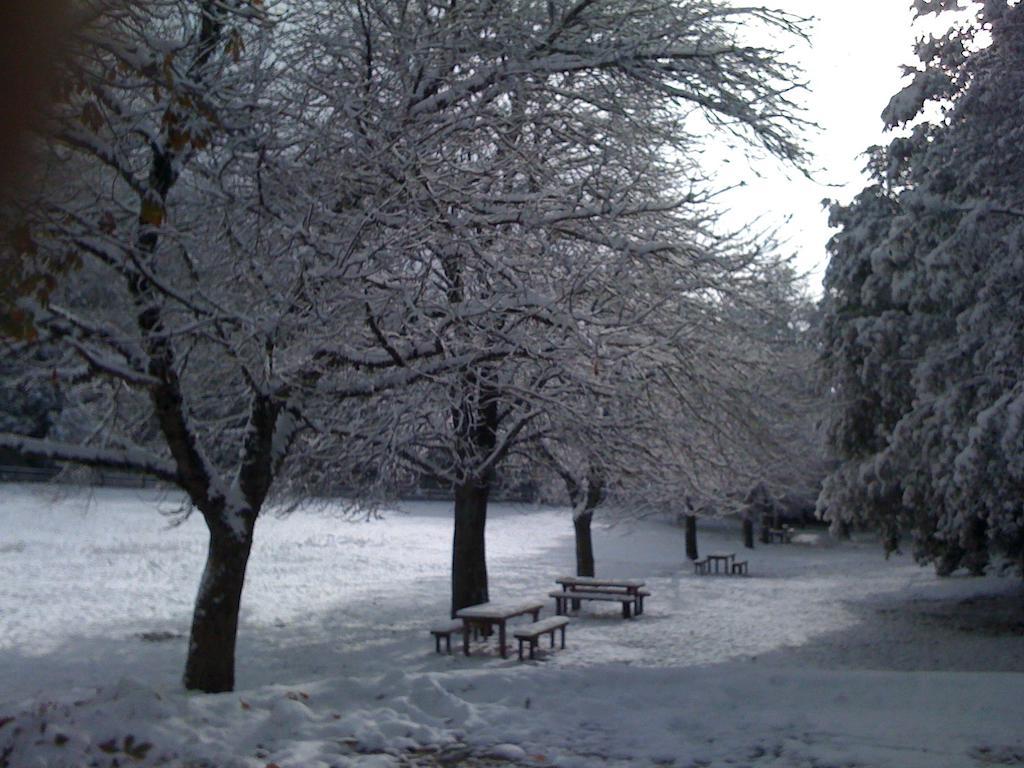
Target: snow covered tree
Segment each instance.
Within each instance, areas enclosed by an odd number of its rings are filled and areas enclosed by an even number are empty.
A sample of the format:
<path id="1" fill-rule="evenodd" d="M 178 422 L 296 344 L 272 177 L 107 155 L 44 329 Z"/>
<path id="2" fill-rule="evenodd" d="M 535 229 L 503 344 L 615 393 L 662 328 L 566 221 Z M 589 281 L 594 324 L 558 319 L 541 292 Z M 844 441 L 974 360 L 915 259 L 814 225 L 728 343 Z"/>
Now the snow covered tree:
<path id="1" fill-rule="evenodd" d="M 945 35 L 920 41 L 916 51 L 922 63 L 909 86 L 893 98 L 882 117 L 893 127 L 915 121 L 905 134 L 872 156 L 875 184 L 849 206 L 833 209 L 843 231 L 831 242 L 832 262 L 827 280 L 826 365 L 837 399 L 831 441 L 842 465 L 828 480 L 819 504 L 832 521 L 868 516 L 886 527 L 890 547 L 901 533 L 913 533 L 916 556 L 946 574 L 960 565 L 981 573 L 994 552 L 1024 565 L 1022 430 L 1021 352 L 1024 348 L 1024 307 L 1021 302 L 1024 167 L 1020 94 L 1024 91 L 1024 12 L 1018 4 L 992 0 L 976 7 L 974 20 L 953 26 Z M 918 13 L 941 12 L 947 4 L 917 2 Z"/>
<path id="2" fill-rule="evenodd" d="M 704 230 L 708 214 L 697 209 L 706 196 L 691 151 L 708 125 L 739 135 L 789 161 L 803 156 L 793 137 L 792 72 L 773 52 L 740 42 L 744 25 L 763 24 L 784 32 L 796 32 L 795 20 L 779 12 L 743 11 L 707 2 L 523 2 L 500 4 L 412 3 L 352 3 L 339 15 L 327 4 L 308 44 L 317 77 L 338 83 L 323 130 L 334 135 L 339 154 L 358 152 L 354 188 L 372 186 L 375 178 L 392 179 L 387 206 L 374 215 L 381 243 L 406 255 L 406 268 L 379 274 L 378 283 L 407 285 L 406 302 L 394 315 L 457 360 L 484 349 L 490 356 L 381 399 L 378 404 L 381 467 L 396 455 L 408 466 L 452 484 L 456 495 L 452 609 L 488 599 L 484 542 L 487 500 L 496 465 L 515 448 L 546 433 L 545 415 L 555 407 L 571 414 L 601 381 L 603 351 L 593 343 L 602 333 L 627 339 L 630 327 L 604 327 L 618 304 L 638 314 L 664 303 L 665 292 L 679 291 L 679 311 L 710 312 L 730 274 L 742 275 L 740 258 L 722 268 Z M 631 346 L 650 346 L 649 337 L 636 337 Z"/>
<path id="3" fill-rule="evenodd" d="M 68 406 L 99 406 L 104 415 L 68 428 L 68 439 L 61 442 L 5 433 L 0 444 L 22 454 L 146 472 L 184 488 L 211 531 L 208 560 L 196 604 L 185 676 L 186 687 L 215 691 L 232 688 L 238 607 L 254 522 L 280 449 L 291 439 L 284 407 L 264 392 L 252 392 L 250 413 L 234 480 L 224 481 L 201 442 L 194 420 L 205 407 L 193 401 L 193 375 L 242 318 L 217 300 L 226 275 L 205 271 L 212 258 L 223 258 L 227 245 L 221 223 L 200 216 L 199 207 L 232 192 L 244 152 L 239 140 L 253 125 L 247 113 L 264 84 L 259 53 L 242 55 L 246 47 L 259 52 L 264 13 L 257 3 L 221 3 L 208 1 L 90 6 L 90 23 L 76 38 L 72 61 L 61 74 L 60 93 L 33 197 L 8 214 L 16 227 L 6 259 L 27 286 L 39 280 L 42 287 L 31 295 L 7 296 L 8 316 L 31 318 L 31 331 L 19 335 L 37 343 L 57 342 L 64 357 L 44 356 L 45 366 L 24 365 L 25 376 L 47 373 L 75 391 L 68 394 Z M 163 435 L 161 452 L 146 448 L 155 434 Z M 58 281 L 53 274 L 69 267 L 71 272 Z"/>
<path id="4" fill-rule="evenodd" d="M 316 450 L 330 423 L 359 415 L 358 407 L 338 408 L 345 400 L 365 398 L 432 372 L 412 366 L 440 353 L 434 345 L 406 344 L 408 336 L 385 336 L 378 323 L 395 301 L 392 291 L 369 280 L 386 266 L 373 241 L 364 248 L 369 213 L 343 205 L 355 192 L 345 173 L 321 173 L 320 113 L 301 80 L 291 79 L 297 26 L 276 23 L 275 11 L 259 2 L 167 0 L 153 3 L 96 4 L 91 24 L 80 31 L 48 132 L 37 141 L 42 160 L 31 196 L 3 212 L 11 232 L 4 260 L 20 288 L 4 295 L 9 370 L 23 383 L 54 381 L 61 389 L 62 414 L 45 438 L 17 426 L 0 436 L 0 446 L 26 456 L 145 472 L 182 489 L 209 529 L 209 550 L 192 621 L 184 683 L 190 690 L 223 691 L 233 688 L 238 613 L 255 522 L 302 429 L 314 435 L 301 443 L 304 452 Z"/>
<path id="5" fill-rule="evenodd" d="M 658 306 L 639 301 L 634 309 L 617 308 L 604 327 L 617 328 L 623 340 L 600 358 L 604 387 L 591 390 L 569 419 L 559 419 L 559 411 L 545 413 L 545 434 L 538 463 L 549 468 L 570 496 L 578 553 L 592 552 L 589 535 L 595 507 L 604 500 L 614 514 L 640 515 L 660 511 L 682 512 L 695 535 L 695 498 L 703 509 L 740 514 L 744 508 L 738 501 L 747 487 L 765 479 L 780 493 L 815 489 L 823 472 L 813 426 L 808 427 L 807 389 L 812 386 L 813 330 L 804 316 L 809 306 L 796 290 L 799 283 L 787 265 L 768 254 L 758 254 L 726 240 L 704 242 L 703 278 L 719 288 L 714 300 L 703 306 L 672 272 L 648 265 L 651 282 L 634 296 L 659 296 Z M 578 557 L 577 568 L 590 567 L 590 558 Z M 657 286 L 673 284 L 681 290 L 666 292 Z M 695 536 L 689 536 L 688 553 L 696 550 Z M 716 253 L 718 271 L 711 267 Z"/>

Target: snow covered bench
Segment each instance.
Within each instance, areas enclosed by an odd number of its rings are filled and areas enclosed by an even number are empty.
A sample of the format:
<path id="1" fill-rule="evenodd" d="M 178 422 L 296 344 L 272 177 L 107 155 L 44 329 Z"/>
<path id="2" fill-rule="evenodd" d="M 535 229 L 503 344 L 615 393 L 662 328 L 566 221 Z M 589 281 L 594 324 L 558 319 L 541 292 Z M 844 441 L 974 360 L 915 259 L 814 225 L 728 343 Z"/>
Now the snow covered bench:
<path id="1" fill-rule="evenodd" d="M 630 592 L 624 592 L 623 589 L 609 586 L 594 586 L 586 588 L 585 592 L 607 594 L 619 597 L 627 595 L 634 597 L 634 614 L 638 616 L 642 614 L 644 609 L 644 598 L 651 595 L 650 591 L 642 588 L 638 588 Z M 573 593 L 569 592 L 570 599 L 576 599 L 572 597 Z M 572 606 L 574 609 L 578 608 L 577 604 Z"/>
<path id="2" fill-rule="evenodd" d="M 748 561 L 736 561 L 731 564 L 731 575 L 747 575 L 748 571 Z"/>
<path id="3" fill-rule="evenodd" d="M 523 660 L 523 653 L 524 643 L 529 642 L 529 655 L 532 660 L 535 656 L 535 651 L 540 637 L 545 634 L 550 634 L 552 649 L 555 645 L 555 632 L 561 629 L 561 648 L 565 649 L 565 629 L 570 619 L 562 614 L 516 628 L 512 634 L 518 641 L 518 651 L 519 661 Z"/>
<path id="4" fill-rule="evenodd" d="M 441 639 L 445 639 L 446 652 L 451 654 L 451 635 L 460 635 L 465 631 L 464 622 L 460 619 L 431 628 L 430 633 L 435 637 L 435 645 L 437 654 L 441 652 Z"/>
<path id="5" fill-rule="evenodd" d="M 707 559 L 701 559 L 693 561 L 695 575 L 706 575 L 708 572 L 708 566 L 709 564 Z"/>
<path id="6" fill-rule="evenodd" d="M 632 607 L 642 599 L 632 594 L 622 592 L 600 591 L 553 591 L 548 594 L 556 600 L 556 614 L 563 615 L 568 612 L 570 601 L 592 601 L 621 602 L 623 618 L 632 618 Z M 643 613 L 641 608 L 637 613 Z"/>

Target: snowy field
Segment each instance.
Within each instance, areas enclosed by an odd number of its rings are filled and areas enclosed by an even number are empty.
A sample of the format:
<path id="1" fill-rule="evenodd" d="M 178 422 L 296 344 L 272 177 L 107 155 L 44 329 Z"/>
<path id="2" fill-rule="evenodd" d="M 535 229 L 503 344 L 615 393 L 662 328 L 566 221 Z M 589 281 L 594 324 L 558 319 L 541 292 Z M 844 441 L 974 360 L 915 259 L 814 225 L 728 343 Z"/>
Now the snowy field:
<path id="1" fill-rule="evenodd" d="M 1 485 L 0 490 L 0 767 L 183 765 L 195 768 L 444 765 L 677 766 L 958 768 L 1024 763 L 1024 593 L 1018 579 L 938 579 L 903 556 L 888 560 L 869 542 L 834 546 L 811 534 L 788 546 L 760 546 L 749 554 L 751 577 L 695 577 L 683 557 L 683 531 L 663 520 L 595 527 L 597 566 L 600 575 L 645 578 L 653 594 L 642 618 L 624 622 L 615 603 L 586 608 L 568 629 L 568 647 L 523 664 L 481 647 L 472 657 L 436 655 L 426 627 L 447 615 L 451 526 L 448 505 L 416 502 L 373 522 L 349 522 L 328 510 L 298 512 L 282 520 L 268 515 L 259 521 L 242 610 L 236 692 L 214 696 L 185 694 L 179 686 L 191 608 L 204 557 L 205 531 L 198 517 L 172 528 L 157 509 L 174 509 L 174 500 L 148 491 L 100 491 L 59 496 L 44 487 Z M 487 527 L 492 599 L 543 597 L 573 565 L 572 526 L 566 511 L 495 505 Z M 739 529 L 701 523 L 701 551 L 738 550 Z"/>

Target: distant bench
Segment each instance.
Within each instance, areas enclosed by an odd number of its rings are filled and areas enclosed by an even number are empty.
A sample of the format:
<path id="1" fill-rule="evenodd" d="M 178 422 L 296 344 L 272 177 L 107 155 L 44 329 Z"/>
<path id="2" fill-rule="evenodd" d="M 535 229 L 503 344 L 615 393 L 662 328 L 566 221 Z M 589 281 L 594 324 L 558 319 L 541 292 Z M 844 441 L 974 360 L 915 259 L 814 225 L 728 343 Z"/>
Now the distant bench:
<path id="1" fill-rule="evenodd" d="M 518 658 L 522 662 L 524 643 L 529 642 L 529 657 L 533 660 L 539 638 L 545 634 L 550 634 L 551 648 L 555 647 L 555 632 L 561 629 L 561 648 L 565 649 L 565 633 L 569 618 L 563 615 L 559 615 L 534 622 L 514 629 L 513 635 L 518 641 Z"/>
<path id="2" fill-rule="evenodd" d="M 735 553 L 722 553 L 709 555 L 703 559 L 693 561 L 695 575 L 708 575 L 712 573 L 722 573 L 734 575 L 748 575 L 748 562 L 735 560 Z"/>

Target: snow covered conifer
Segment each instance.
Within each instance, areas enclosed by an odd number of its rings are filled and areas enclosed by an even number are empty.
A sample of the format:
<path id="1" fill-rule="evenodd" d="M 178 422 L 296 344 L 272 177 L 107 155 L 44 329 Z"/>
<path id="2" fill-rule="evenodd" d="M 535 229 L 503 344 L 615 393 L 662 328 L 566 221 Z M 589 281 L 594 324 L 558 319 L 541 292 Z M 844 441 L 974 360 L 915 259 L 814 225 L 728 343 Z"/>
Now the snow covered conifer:
<path id="1" fill-rule="evenodd" d="M 820 504 L 831 520 L 855 518 L 861 498 L 895 538 L 901 533 L 913 533 L 916 556 L 945 574 L 960 566 L 980 574 L 993 554 L 1004 555 L 1024 568 L 1023 441 L 1020 416 L 1024 401 L 1024 306 L 1021 301 L 1024 222 L 1024 111 L 1024 9 L 1002 0 L 978 6 L 975 21 L 917 45 L 922 65 L 908 88 L 894 99 L 884 116 L 896 125 L 911 120 L 925 103 L 937 104 L 942 116 L 932 121 L 924 117 L 877 155 L 873 170 L 880 183 L 834 214 L 844 228 L 831 243 L 832 259 L 827 280 L 826 363 L 837 399 L 831 442 L 842 464 L 828 481 Z M 940 11 L 934 4 L 921 3 L 919 12 Z"/>

